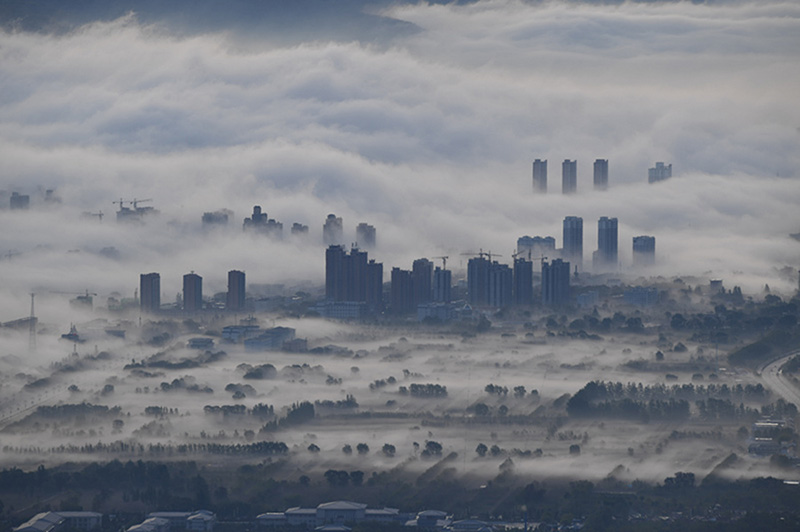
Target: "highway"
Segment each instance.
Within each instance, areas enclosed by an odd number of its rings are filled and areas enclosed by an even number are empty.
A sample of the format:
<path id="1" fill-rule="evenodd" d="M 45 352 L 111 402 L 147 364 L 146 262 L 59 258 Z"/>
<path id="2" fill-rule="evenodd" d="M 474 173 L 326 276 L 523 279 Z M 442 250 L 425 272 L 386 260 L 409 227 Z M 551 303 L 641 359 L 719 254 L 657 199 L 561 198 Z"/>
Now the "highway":
<path id="1" fill-rule="evenodd" d="M 769 363 L 762 367 L 759 372 L 764 384 L 776 394 L 800 407 L 800 388 L 790 383 L 780 371 L 780 367 L 792 357 L 796 355 L 800 355 L 800 350 L 796 350 L 785 355 L 780 358 Z"/>

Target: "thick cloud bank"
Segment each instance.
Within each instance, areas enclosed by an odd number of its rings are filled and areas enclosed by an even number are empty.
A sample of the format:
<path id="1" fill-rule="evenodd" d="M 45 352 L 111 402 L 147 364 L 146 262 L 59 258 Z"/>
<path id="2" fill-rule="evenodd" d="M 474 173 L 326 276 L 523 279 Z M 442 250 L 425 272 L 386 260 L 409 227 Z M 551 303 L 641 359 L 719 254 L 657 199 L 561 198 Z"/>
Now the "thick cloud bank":
<path id="1" fill-rule="evenodd" d="M 0 212 L 0 252 L 20 252 L 0 265 L 8 289 L 23 293 L 43 284 L 132 292 L 141 271 L 161 271 L 166 291 L 178 291 L 179 275 L 193 268 L 224 290 L 224 271 L 244 267 L 252 282 L 322 281 L 321 224 L 330 211 L 344 217 L 349 240 L 360 220 L 377 226 L 379 247 L 374 256 L 389 266 L 410 266 L 411 258 L 488 249 L 508 256 L 521 234 L 557 236 L 564 215 L 584 217 L 586 254 L 596 245 L 595 220 L 603 215 L 619 217 L 621 260 L 629 262 L 631 236 L 654 233 L 663 273 L 710 273 L 752 287 L 781 284 L 775 270 L 800 263 L 800 246 L 787 235 L 800 230 L 799 63 L 800 5 L 772 1 L 703 7 L 686 3 L 606 6 L 488 1 L 464 6 L 405 5 L 383 14 L 422 28 L 385 46 L 326 42 L 281 46 L 221 33 L 176 37 L 162 26 L 141 24 L 134 15 L 61 34 L 0 32 L 0 190 L 32 193 L 31 212 Z M 296 221 L 310 225 L 312 244 L 255 242 L 237 229 L 255 203 L 287 227 Z M 113 199 L 151 198 L 162 215 L 143 227 L 119 227 L 113 221 Z M 222 208 L 236 212 L 228 231 L 204 237 L 199 229 L 201 213 Z M 550 193 L 535 197 L 531 191 L 531 160 L 549 159 Z M 560 195 L 560 161 L 578 159 L 578 195 Z M 591 164 L 597 157 L 610 159 L 610 189 L 603 193 L 591 191 Z M 672 162 L 675 178 L 648 186 L 647 169 L 656 161 Z M 36 191 L 55 187 L 63 202 L 46 213 Z M 117 263 L 96 253 L 111 245 L 122 254 Z M 81 210 L 107 213 L 103 221 L 79 219 Z"/>

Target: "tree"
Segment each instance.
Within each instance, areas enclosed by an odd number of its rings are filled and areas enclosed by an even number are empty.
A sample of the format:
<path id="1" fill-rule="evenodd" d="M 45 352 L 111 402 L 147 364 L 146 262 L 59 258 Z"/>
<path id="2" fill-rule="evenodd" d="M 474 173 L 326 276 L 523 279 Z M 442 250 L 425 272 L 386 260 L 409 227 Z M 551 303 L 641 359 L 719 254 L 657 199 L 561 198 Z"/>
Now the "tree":
<path id="1" fill-rule="evenodd" d="M 353 454 L 352 453 L 352 448 L 350 444 L 345 444 L 342 448 L 342 452 L 347 455 Z"/>
<path id="2" fill-rule="evenodd" d="M 523 398 L 526 394 L 526 390 L 525 386 L 517 386 L 513 388 L 514 396 L 518 398 Z"/>
<path id="3" fill-rule="evenodd" d="M 356 447 L 358 454 L 365 454 L 369 453 L 369 446 L 365 443 L 358 443 Z"/>
<path id="4" fill-rule="evenodd" d="M 477 454 L 481 457 L 485 457 L 488 451 L 488 447 L 483 443 L 479 443 L 475 450 Z"/>
<path id="5" fill-rule="evenodd" d="M 309 452 L 316 453 L 320 452 L 320 447 L 313 443 L 311 443 L 307 448 Z"/>
<path id="6" fill-rule="evenodd" d="M 570 444 L 569 451 L 570 455 L 579 455 L 581 451 L 580 445 L 576 444 L 572 444 L 571 446 Z"/>
<path id="7" fill-rule="evenodd" d="M 422 456 L 425 457 L 441 456 L 443 448 L 441 444 L 435 441 L 426 441 L 425 448 L 422 452 Z"/>
<path id="8" fill-rule="evenodd" d="M 382 451 L 385 456 L 390 457 L 394 457 L 396 450 L 395 446 L 387 443 L 383 445 Z"/>
<path id="9" fill-rule="evenodd" d="M 358 470 L 350 472 L 350 479 L 351 483 L 355 486 L 361 486 L 363 483 L 363 478 L 364 474 L 361 470 Z"/>

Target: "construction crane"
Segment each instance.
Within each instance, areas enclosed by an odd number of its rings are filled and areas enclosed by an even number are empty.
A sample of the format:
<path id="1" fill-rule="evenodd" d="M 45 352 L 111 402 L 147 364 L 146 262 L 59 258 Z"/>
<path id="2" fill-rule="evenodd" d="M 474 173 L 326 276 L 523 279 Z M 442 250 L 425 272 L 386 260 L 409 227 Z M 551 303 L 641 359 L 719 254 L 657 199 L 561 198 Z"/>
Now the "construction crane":
<path id="1" fill-rule="evenodd" d="M 71 300 L 70 301 L 70 305 L 74 308 L 78 308 L 87 307 L 91 309 L 93 305 L 93 300 L 92 296 L 97 296 L 97 293 L 89 292 L 87 288 L 84 292 L 76 292 L 54 291 L 49 292 L 55 294 L 69 295 L 73 295 L 78 296 Z"/>
<path id="2" fill-rule="evenodd" d="M 446 266 L 447 260 L 449 257 L 450 256 L 436 256 L 431 258 L 436 259 L 440 259 L 443 261 L 443 265 L 442 269 L 445 270 L 446 270 Z"/>
<path id="3" fill-rule="evenodd" d="M 139 200 L 135 198 L 129 203 L 133 206 L 134 210 L 138 210 L 138 203 L 150 202 L 154 200 L 150 199 L 145 199 Z"/>

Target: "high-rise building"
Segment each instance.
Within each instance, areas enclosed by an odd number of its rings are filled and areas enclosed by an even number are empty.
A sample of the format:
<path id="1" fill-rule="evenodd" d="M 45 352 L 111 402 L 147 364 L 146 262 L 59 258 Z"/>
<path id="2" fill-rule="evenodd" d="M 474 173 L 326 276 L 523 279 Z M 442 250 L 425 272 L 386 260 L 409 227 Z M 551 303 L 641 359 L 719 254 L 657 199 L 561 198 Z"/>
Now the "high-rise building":
<path id="1" fill-rule="evenodd" d="M 228 310 L 237 311 L 243 310 L 245 305 L 245 273 L 241 271 L 233 270 L 228 272 L 228 288 L 226 300 L 226 307 Z"/>
<path id="2" fill-rule="evenodd" d="M 571 194 L 577 192 L 577 161 L 570 161 L 569 159 L 565 159 L 562 164 L 562 194 Z"/>
<path id="3" fill-rule="evenodd" d="M 505 264 L 500 264 L 495 261 L 490 264 L 489 272 L 488 305 L 493 307 L 502 308 L 512 305 L 513 283 L 513 274 L 511 268 Z"/>
<path id="4" fill-rule="evenodd" d="M 514 304 L 519 305 L 528 305 L 532 304 L 533 298 L 533 289 L 532 280 L 533 265 L 532 261 L 521 258 L 514 259 L 513 278 L 513 296 Z"/>
<path id="5" fill-rule="evenodd" d="M 224 209 L 212 212 L 204 212 L 201 219 L 203 228 L 206 229 L 217 226 L 224 226 L 228 224 L 230 211 Z"/>
<path id="6" fill-rule="evenodd" d="M 414 261 L 412 267 L 413 299 L 414 307 L 420 304 L 429 303 L 432 299 L 433 262 L 425 258 L 421 258 Z"/>
<path id="7" fill-rule="evenodd" d="M 562 258 L 570 262 L 579 270 L 583 270 L 583 221 L 581 217 L 571 216 L 566 216 L 563 222 L 563 241 Z"/>
<path id="8" fill-rule="evenodd" d="M 290 231 L 292 236 L 307 236 L 309 232 L 309 226 L 298 222 L 293 222 L 292 226 Z"/>
<path id="9" fill-rule="evenodd" d="M 408 270 L 403 270 L 397 267 L 393 267 L 391 273 L 391 308 L 394 313 L 401 314 L 407 313 L 416 310 L 413 300 L 414 296 L 412 277 L 412 272 Z"/>
<path id="10" fill-rule="evenodd" d="M 468 261 L 467 285 L 467 292 L 468 300 L 471 305 L 480 306 L 488 305 L 489 297 L 489 277 L 490 261 L 481 255 L 478 257 L 474 257 Z"/>
<path id="11" fill-rule="evenodd" d="M 243 231 L 250 231 L 259 233 L 276 238 L 282 238 L 283 225 L 282 223 L 268 217 L 267 213 L 263 213 L 261 206 L 255 205 L 251 216 L 244 219 L 243 226 Z"/>
<path id="12" fill-rule="evenodd" d="M 649 266 L 655 264 L 655 237 L 642 235 L 633 237 L 633 266 Z"/>
<path id="13" fill-rule="evenodd" d="M 616 270 L 618 263 L 618 222 L 617 218 L 610 218 L 603 216 L 598 221 L 598 249 L 593 255 L 593 270 L 596 272 Z"/>
<path id="14" fill-rule="evenodd" d="M 537 193 L 546 193 L 547 189 L 547 160 L 536 159 L 533 163 L 533 191 Z"/>
<path id="15" fill-rule="evenodd" d="M 326 249 L 326 297 L 327 301 L 341 302 L 346 301 L 350 302 L 377 303 L 382 299 L 382 264 L 368 261 L 367 252 L 354 248 L 349 253 L 345 252 L 344 246 L 332 245 Z"/>
<path id="16" fill-rule="evenodd" d="M 555 259 L 549 263 L 543 261 L 541 266 L 542 288 L 542 303 L 551 306 L 560 306 L 568 303 L 570 295 L 570 263 L 562 261 L 561 259 Z"/>
<path id="17" fill-rule="evenodd" d="M 656 162 L 654 168 L 648 168 L 648 182 L 653 183 L 665 180 L 672 177 L 672 164 L 666 165 L 662 162 Z"/>
<path id="18" fill-rule="evenodd" d="M 595 190 L 606 190 L 608 186 L 608 159 L 598 159 L 594 161 L 593 176 L 593 184 Z"/>
<path id="19" fill-rule="evenodd" d="M 448 303 L 451 301 L 452 275 L 451 271 L 437 267 L 436 267 L 433 274 L 433 301 Z"/>
<path id="20" fill-rule="evenodd" d="M 341 217 L 337 217 L 333 214 L 329 214 L 323 226 L 323 242 L 327 245 L 340 245 L 344 243 L 343 228 L 343 221 Z"/>
<path id="21" fill-rule="evenodd" d="M 140 274 L 140 309 L 144 312 L 156 312 L 160 310 L 160 275 L 157 273 Z"/>
<path id="22" fill-rule="evenodd" d="M 185 312 L 195 312 L 203 309 L 202 286 L 202 277 L 192 272 L 183 276 L 183 307 Z"/>
<path id="23" fill-rule="evenodd" d="M 17 209 L 28 209 L 30 204 L 30 196 L 17 193 L 18 192 L 12 192 L 10 199 L 10 209 L 14 210 Z"/>
<path id="24" fill-rule="evenodd" d="M 375 262 L 375 260 L 369 260 L 367 267 L 367 276 L 366 301 L 371 310 L 376 311 L 381 309 L 383 305 L 383 264 Z"/>
<path id="25" fill-rule="evenodd" d="M 376 242 L 376 230 L 374 226 L 362 222 L 357 225 L 356 230 L 356 244 L 365 249 L 374 249 Z"/>
<path id="26" fill-rule="evenodd" d="M 544 237 L 538 236 L 532 237 L 528 236 L 524 236 L 517 239 L 517 253 L 520 257 L 531 259 L 545 257 L 552 257 L 555 253 L 555 249 L 556 242 L 554 237 Z"/>

